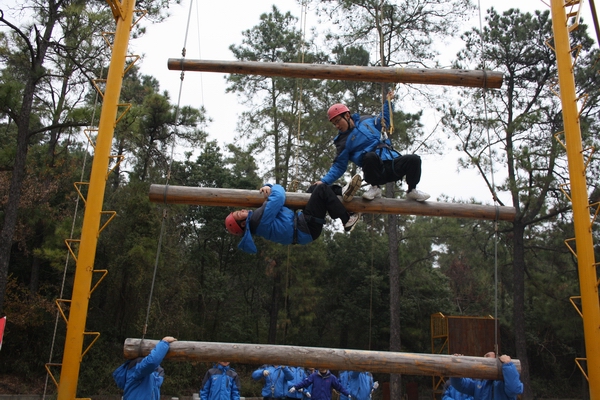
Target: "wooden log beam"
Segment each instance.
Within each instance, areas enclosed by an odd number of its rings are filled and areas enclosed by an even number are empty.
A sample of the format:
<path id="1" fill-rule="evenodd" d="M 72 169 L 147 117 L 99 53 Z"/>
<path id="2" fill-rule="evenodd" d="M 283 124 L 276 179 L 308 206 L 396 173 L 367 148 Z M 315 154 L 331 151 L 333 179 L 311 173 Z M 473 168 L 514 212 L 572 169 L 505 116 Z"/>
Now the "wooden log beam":
<path id="1" fill-rule="evenodd" d="M 349 211 L 353 212 L 370 213 L 418 215 L 462 218 L 513 221 L 517 211 L 512 207 L 499 207 L 484 205 L 457 203 L 434 202 L 430 201 L 420 202 L 409 200 L 380 198 L 370 201 L 364 200 L 360 197 L 355 197 L 353 201 L 344 204 Z M 149 201 L 159 203 L 216 206 L 228 206 L 246 208 L 257 208 L 264 202 L 264 196 L 255 190 L 191 187 L 152 184 L 150 188 Z M 293 209 L 303 208 L 311 195 L 306 193 L 286 192 L 286 200 L 285 205 Z"/>
<path id="2" fill-rule="evenodd" d="M 349 370 L 414 375 L 468 377 L 476 379 L 502 379 L 500 360 L 489 358 L 479 357 L 375 351 L 277 345 L 182 341 L 176 341 L 171 344 L 165 359 L 176 361 L 192 361 L 209 362 L 228 361 L 236 363 L 286 365 L 325 368 L 336 370 Z M 157 344 L 158 340 L 127 338 L 124 344 L 124 357 L 130 359 L 147 355 Z M 518 371 L 521 369 L 520 361 L 512 359 Z"/>
<path id="3" fill-rule="evenodd" d="M 221 73 L 318 79 L 400 83 L 489 88 L 501 88 L 503 80 L 503 72 L 480 70 L 439 69 L 360 66 L 337 65 L 325 64 L 277 63 L 243 61 L 197 60 L 169 58 L 168 63 L 168 70 L 187 71 L 216 72 Z"/>

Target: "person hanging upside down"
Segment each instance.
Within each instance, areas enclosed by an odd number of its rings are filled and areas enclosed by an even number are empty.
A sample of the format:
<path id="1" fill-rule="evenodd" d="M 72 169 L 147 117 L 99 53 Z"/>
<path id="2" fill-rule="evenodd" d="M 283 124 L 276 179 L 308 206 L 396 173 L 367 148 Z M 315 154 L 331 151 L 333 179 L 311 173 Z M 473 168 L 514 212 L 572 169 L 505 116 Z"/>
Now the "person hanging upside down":
<path id="1" fill-rule="evenodd" d="M 382 192 L 379 186 L 391 182 L 400 181 L 405 178 L 408 186 L 406 198 L 418 201 L 424 201 L 429 198 L 429 194 L 416 189 L 421 177 L 421 158 L 416 154 L 402 155 L 393 149 L 389 139 L 382 140 L 381 133 L 383 116 L 386 126 L 390 126 L 390 110 L 387 100 L 383 108 L 383 115 L 373 116 L 361 116 L 357 114 L 351 115 L 347 106 L 339 103 L 331 106 L 328 111 L 328 120 L 339 130 L 338 135 L 334 138 L 337 154 L 329 171 L 317 184 L 324 183 L 330 185 L 344 174 L 350 161 L 362 168 L 364 175 L 364 180 L 372 186 L 362 197 L 367 200 L 372 200 L 377 197 L 381 197 Z M 344 201 L 350 201 L 361 185 L 361 175 L 355 175 L 349 184 L 344 187 L 343 197 Z M 387 97 L 391 102 L 395 93 L 389 92 Z"/>
<path id="2" fill-rule="evenodd" d="M 257 250 L 253 240 L 253 236 L 259 236 L 271 241 L 282 244 L 307 244 L 318 238 L 322 232 L 326 214 L 334 219 L 338 218 L 342 221 L 345 231 L 350 232 L 360 219 L 360 213 L 349 213 L 329 185 L 319 185 L 315 187 L 304 209 L 296 212 L 284 206 L 286 196 L 284 188 L 277 184 L 273 185 L 267 184 L 258 191 L 264 195 L 266 199 L 262 206 L 253 211 L 243 209 L 232 212 L 225 218 L 225 225 L 228 232 L 234 235 L 243 236 L 237 248 L 249 253 L 256 253 Z"/>

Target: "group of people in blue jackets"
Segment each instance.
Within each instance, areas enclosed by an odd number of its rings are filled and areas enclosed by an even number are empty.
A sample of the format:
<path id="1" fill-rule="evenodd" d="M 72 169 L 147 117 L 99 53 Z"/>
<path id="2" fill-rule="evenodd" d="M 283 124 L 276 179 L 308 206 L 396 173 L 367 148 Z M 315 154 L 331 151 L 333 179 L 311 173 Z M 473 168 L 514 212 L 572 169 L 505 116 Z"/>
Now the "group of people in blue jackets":
<path id="1" fill-rule="evenodd" d="M 378 382 L 374 382 L 371 373 L 354 371 L 341 371 L 338 377 L 325 368 L 315 368 L 294 367 L 278 365 L 263 365 L 252 373 L 253 380 L 265 379 L 262 394 L 264 400 L 330 400 L 334 389 L 339 392 L 341 400 L 369 400 L 373 391 L 379 386 Z"/>
<path id="2" fill-rule="evenodd" d="M 378 388 L 378 383 L 369 372 L 349 371 L 341 371 L 338 378 L 326 368 L 316 368 L 292 367 L 280 365 L 263 365 L 252 373 L 252 379 L 257 381 L 264 380 L 261 396 L 266 400 L 331 400 L 333 389 L 340 393 L 340 400 L 370 400 L 374 390 Z M 164 380 L 164 370 L 160 365 L 169 350 L 171 344 L 178 340 L 171 336 L 165 336 L 148 355 L 124 362 L 112 374 L 117 385 L 123 392 L 123 400 L 160 400 L 160 388 Z M 443 400 L 516 400 L 517 396 L 523 392 L 523 385 L 520 379 L 520 375 L 510 356 L 502 354 L 498 359 L 502 369 L 502 379 L 486 380 L 454 377 L 450 379 L 443 395 Z M 240 378 L 227 361 L 220 361 L 207 371 L 202 381 L 200 392 L 200 400 L 240 400 Z M 496 358 L 496 352 L 488 352 L 483 357 Z"/>

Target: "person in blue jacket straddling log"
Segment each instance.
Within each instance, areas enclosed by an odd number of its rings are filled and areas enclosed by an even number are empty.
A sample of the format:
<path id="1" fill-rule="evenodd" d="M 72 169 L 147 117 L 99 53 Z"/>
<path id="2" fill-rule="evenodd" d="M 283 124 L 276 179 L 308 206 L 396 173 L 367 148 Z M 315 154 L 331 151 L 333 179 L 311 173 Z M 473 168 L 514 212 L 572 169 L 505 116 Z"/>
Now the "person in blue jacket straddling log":
<path id="1" fill-rule="evenodd" d="M 362 197 L 366 200 L 371 200 L 382 195 L 380 186 L 390 182 L 401 181 L 404 177 L 408 186 L 405 198 L 418 201 L 426 201 L 430 195 L 415 188 L 421 179 L 421 158 L 414 154 L 401 154 L 393 149 L 390 139 L 382 135 L 383 122 L 388 128 L 390 124 L 390 105 L 395 93 L 389 92 L 384 103 L 382 115 L 374 116 L 362 116 L 357 113 L 351 114 L 349 108 L 345 105 L 340 103 L 332 105 L 328 111 L 328 119 L 338 130 L 338 134 L 334 139 L 334 144 L 336 148 L 336 156 L 329 171 L 317 184 L 324 183 L 330 185 L 342 176 L 346 171 L 350 161 L 363 169 L 364 180 L 372 186 Z M 360 175 L 354 175 L 351 184 L 344 187 L 344 201 L 351 201 L 356 185 L 360 186 Z M 352 195 L 346 197 L 346 190 Z"/>

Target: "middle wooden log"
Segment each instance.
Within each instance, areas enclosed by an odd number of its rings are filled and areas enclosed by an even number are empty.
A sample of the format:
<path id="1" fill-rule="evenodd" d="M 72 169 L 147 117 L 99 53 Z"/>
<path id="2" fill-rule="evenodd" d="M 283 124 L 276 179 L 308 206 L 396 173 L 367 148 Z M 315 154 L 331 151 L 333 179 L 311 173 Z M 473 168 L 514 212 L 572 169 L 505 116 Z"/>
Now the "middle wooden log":
<path id="1" fill-rule="evenodd" d="M 351 202 L 343 203 L 349 212 L 416 215 L 463 218 L 510 221 L 514 220 L 516 213 L 515 207 L 501 207 L 473 204 L 435 202 L 431 201 L 419 202 L 411 200 L 380 198 L 370 201 L 364 200 L 360 197 L 356 197 Z M 231 189 L 177 186 L 152 184 L 150 188 L 149 197 L 151 202 L 161 203 L 215 206 L 226 207 L 255 208 L 260 206 L 266 198 L 256 190 Z M 306 193 L 286 192 L 286 198 L 285 205 L 293 209 L 299 209 L 305 206 L 310 196 Z"/>

